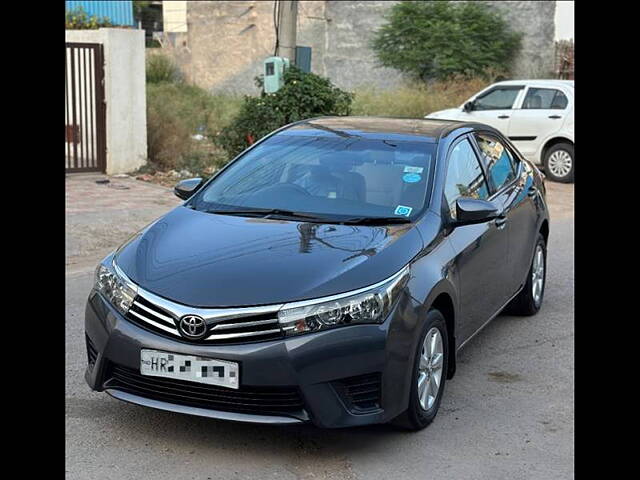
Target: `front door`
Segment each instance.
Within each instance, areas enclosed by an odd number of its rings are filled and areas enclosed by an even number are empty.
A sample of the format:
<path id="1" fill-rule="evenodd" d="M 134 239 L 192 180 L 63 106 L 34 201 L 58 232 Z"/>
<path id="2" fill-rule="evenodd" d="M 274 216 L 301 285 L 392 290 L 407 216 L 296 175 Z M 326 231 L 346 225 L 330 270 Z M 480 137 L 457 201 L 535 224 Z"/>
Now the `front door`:
<path id="1" fill-rule="evenodd" d="M 488 132 L 476 132 L 474 137 L 483 162 L 492 194 L 490 200 L 501 209 L 505 218 L 505 227 L 508 238 L 508 248 L 505 258 L 504 275 L 502 280 L 506 287 L 504 303 L 520 289 L 526 279 L 530 264 L 536 237 L 535 229 L 537 224 L 536 218 L 537 212 L 533 199 L 535 192 L 532 176 L 528 174 L 524 164 L 505 146 L 506 142 L 502 141 L 493 134 Z"/>
<path id="2" fill-rule="evenodd" d="M 497 86 L 479 95 L 474 99 L 472 109 L 466 116 L 465 120 L 474 121 L 492 126 L 507 136 L 510 126 L 511 118 L 514 106 L 525 86 L 503 85 L 505 86 Z"/>
<path id="3" fill-rule="evenodd" d="M 463 342 L 484 325 L 501 305 L 507 293 L 503 279 L 508 244 L 507 233 L 502 222 L 493 220 L 479 224 L 460 226 L 453 229 L 448 237 L 455 252 L 454 262 L 458 277 L 460 290 L 459 299 L 460 322 L 458 327 L 459 341 Z M 464 136 L 452 146 L 449 152 L 444 194 L 448 210 L 445 214 L 449 215 L 452 219 L 456 219 L 456 200 L 461 197 L 488 199 L 490 193 L 483 169 L 468 137 Z"/>

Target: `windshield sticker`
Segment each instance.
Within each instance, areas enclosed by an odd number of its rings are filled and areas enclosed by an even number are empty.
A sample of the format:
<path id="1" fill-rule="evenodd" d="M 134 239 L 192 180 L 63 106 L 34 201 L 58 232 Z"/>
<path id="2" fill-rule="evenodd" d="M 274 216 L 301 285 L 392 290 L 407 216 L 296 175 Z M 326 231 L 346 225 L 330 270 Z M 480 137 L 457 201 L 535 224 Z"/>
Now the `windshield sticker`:
<path id="1" fill-rule="evenodd" d="M 409 183 L 415 183 L 420 181 L 422 177 L 419 174 L 415 173 L 405 173 L 402 178 L 404 182 Z"/>
<path id="2" fill-rule="evenodd" d="M 396 208 L 394 213 L 397 215 L 406 216 L 408 217 L 411 214 L 412 208 L 407 206 L 398 205 Z"/>
<path id="3" fill-rule="evenodd" d="M 409 166 L 405 166 L 404 168 L 404 172 L 402 173 L 407 173 L 422 174 L 422 173 L 424 169 L 423 167 Z"/>

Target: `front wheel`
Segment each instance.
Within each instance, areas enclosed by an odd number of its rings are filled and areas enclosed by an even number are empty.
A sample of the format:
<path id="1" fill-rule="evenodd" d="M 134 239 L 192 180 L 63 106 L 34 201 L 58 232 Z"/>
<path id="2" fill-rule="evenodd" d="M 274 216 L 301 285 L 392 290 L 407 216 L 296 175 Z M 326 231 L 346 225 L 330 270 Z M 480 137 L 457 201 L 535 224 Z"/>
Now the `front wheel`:
<path id="1" fill-rule="evenodd" d="M 425 428 L 434 420 L 439 408 L 445 385 L 449 354 L 448 334 L 444 317 L 438 310 L 433 309 L 428 312 L 414 358 L 409 403 L 408 409 L 393 422 L 397 425 L 410 430 L 419 430 Z"/>
<path id="2" fill-rule="evenodd" d="M 574 169 L 575 163 L 574 146 L 568 143 L 560 143 L 553 146 L 546 152 L 544 160 L 544 166 L 546 175 L 553 181 L 565 183 L 570 183 L 574 181 Z"/>

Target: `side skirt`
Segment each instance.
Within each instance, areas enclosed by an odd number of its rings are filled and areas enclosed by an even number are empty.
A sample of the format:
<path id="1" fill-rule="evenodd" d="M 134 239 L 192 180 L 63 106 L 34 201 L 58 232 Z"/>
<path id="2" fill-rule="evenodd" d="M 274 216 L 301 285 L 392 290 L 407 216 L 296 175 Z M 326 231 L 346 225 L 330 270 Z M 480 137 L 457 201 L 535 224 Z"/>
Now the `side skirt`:
<path id="1" fill-rule="evenodd" d="M 522 290 L 526 284 L 526 281 L 516 292 L 516 293 L 509 298 L 491 317 L 470 336 L 456 349 L 456 353 L 458 352 L 472 339 L 481 331 L 496 317 L 500 314 L 503 310 Z"/>

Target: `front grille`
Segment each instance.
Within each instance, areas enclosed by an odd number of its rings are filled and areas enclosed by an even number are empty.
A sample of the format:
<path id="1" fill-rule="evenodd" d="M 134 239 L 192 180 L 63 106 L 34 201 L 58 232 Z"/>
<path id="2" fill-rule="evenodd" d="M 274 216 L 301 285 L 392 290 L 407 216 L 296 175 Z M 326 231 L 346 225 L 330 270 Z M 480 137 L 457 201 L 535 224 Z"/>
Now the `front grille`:
<path id="1" fill-rule="evenodd" d="M 334 387 L 342 397 L 350 410 L 356 413 L 380 408 L 381 404 L 381 373 L 372 373 L 363 375 L 346 378 L 339 381 L 333 382 Z"/>
<path id="2" fill-rule="evenodd" d="M 86 342 L 87 353 L 88 363 L 91 368 L 95 363 L 97 358 L 97 350 L 96 348 L 88 336 L 88 335 L 85 334 Z"/>
<path id="3" fill-rule="evenodd" d="M 143 376 L 136 370 L 110 363 L 103 387 L 115 389 L 143 397 L 174 404 L 203 408 L 213 410 L 267 415 L 282 414 L 303 414 L 303 400 L 298 388 L 294 387 L 242 387 L 237 390 L 185 381 L 155 377 Z"/>
<path id="4" fill-rule="evenodd" d="M 227 319 L 222 319 L 209 326 L 208 332 L 202 340 L 196 340 L 186 339 L 182 337 L 177 327 L 180 318 L 171 312 L 157 305 L 150 300 L 138 294 L 126 315 L 127 319 L 133 323 L 162 335 L 181 339 L 190 343 L 207 344 L 224 344 L 255 341 L 261 341 L 282 338 L 284 334 L 274 313 L 249 314 L 245 316 L 237 316 Z M 211 309 L 212 313 L 217 310 Z"/>
<path id="5" fill-rule="evenodd" d="M 153 303 L 138 295 L 126 315 L 127 318 L 134 323 L 152 330 L 158 333 L 169 334 L 174 336 L 181 337 L 176 325 L 176 322 L 171 314 L 157 306 Z"/>

